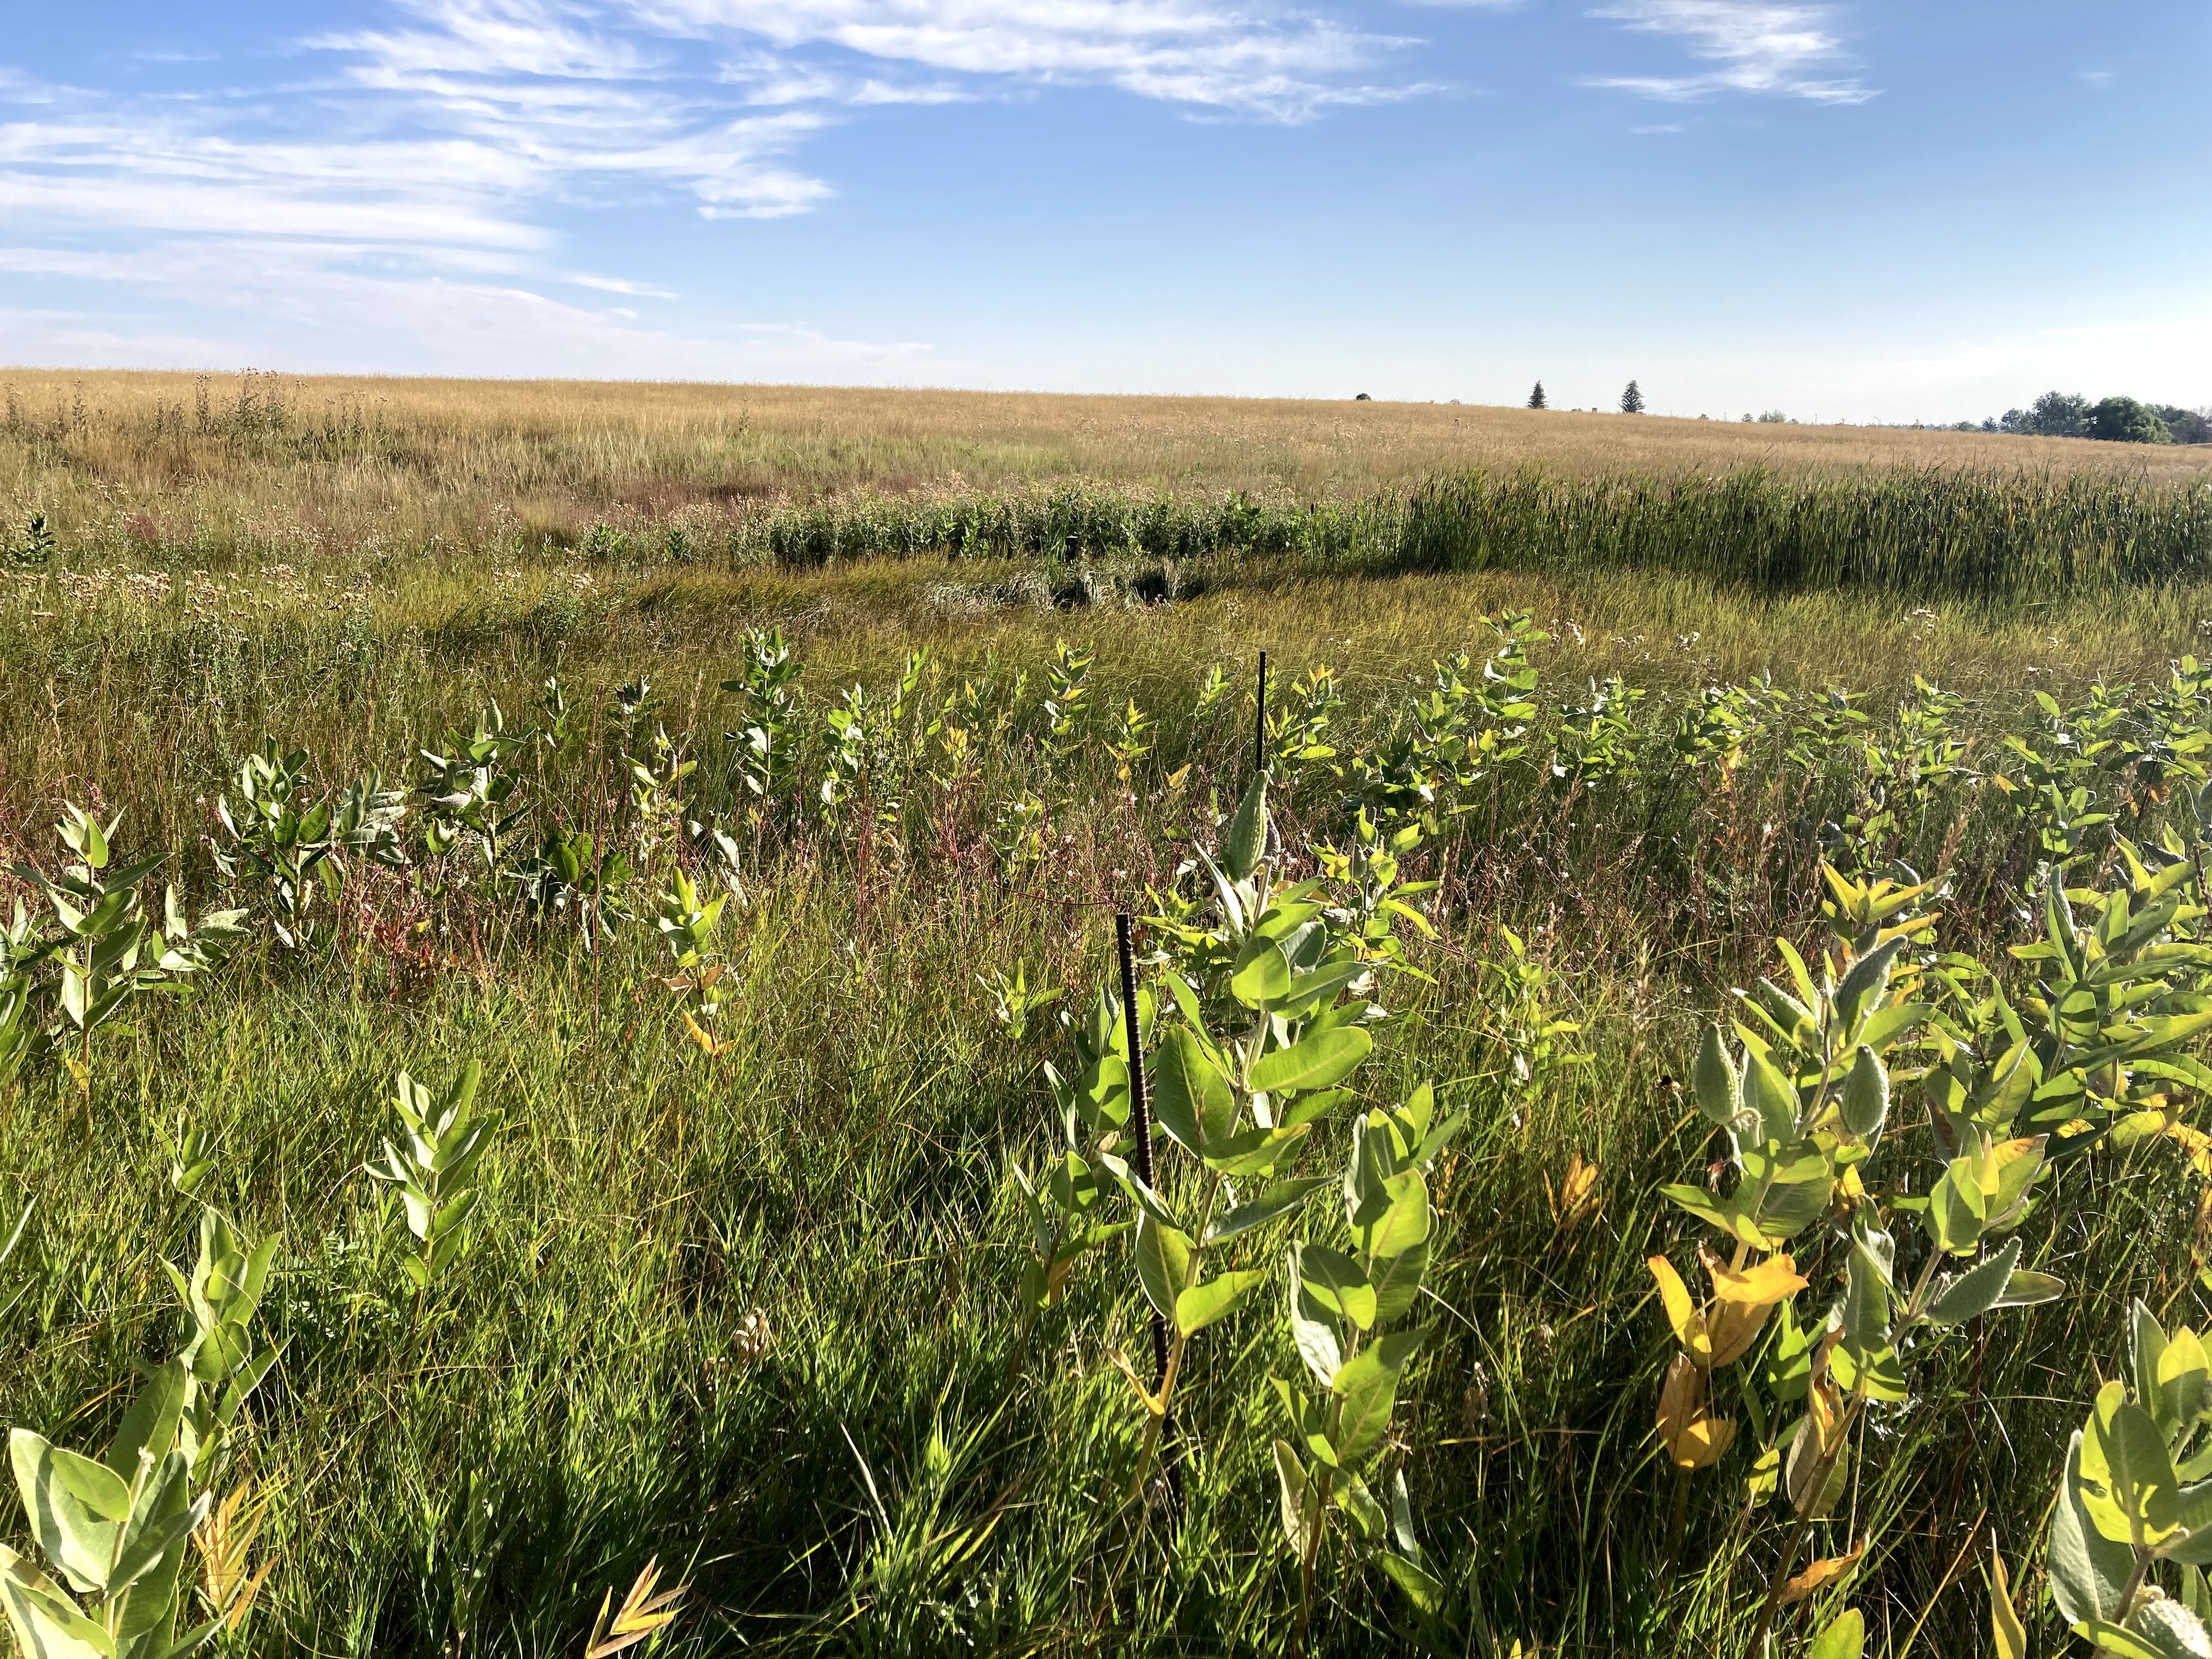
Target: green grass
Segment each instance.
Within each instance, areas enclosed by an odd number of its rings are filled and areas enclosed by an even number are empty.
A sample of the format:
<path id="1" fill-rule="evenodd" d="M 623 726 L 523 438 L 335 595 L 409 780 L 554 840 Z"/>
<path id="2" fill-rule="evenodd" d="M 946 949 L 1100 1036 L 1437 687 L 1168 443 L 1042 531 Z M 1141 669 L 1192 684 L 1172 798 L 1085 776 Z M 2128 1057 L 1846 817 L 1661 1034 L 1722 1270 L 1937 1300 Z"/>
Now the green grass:
<path id="1" fill-rule="evenodd" d="M 0 854 L 50 864 L 58 802 L 97 799 L 210 901 L 212 805 L 237 757 L 270 733 L 308 746 L 323 776 L 410 773 L 411 752 L 496 696 L 518 724 L 550 672 L 587 717 L 641 672 L 702 763 L 689 804 L 724 813 L 744 842 L 740 986 L 712 1060 L 684 1041 L 649 927 L 633 924 L 598 955 L 479 882 L 433 895 L 382 872 L 354 882 L 337 937 L 308 960 L 253 942 L 198 998 L 161 1005 L 102 1049 L 88 1136 L 66 1079 L 33 1080 L 0 1100 L 0 1199 L 39 1204 L 0 1288 L 30 1287 L 0 1327 L 0 1415 L 72 1445 L 98 1441 L 121 1410 L 131 1364 L 164 1353 L 197 1206 L 169 1186 L 167 1137 L 181 1120 L 216 1138 L 211 1202 L 284 1244 L 264 1318 L 284 1355 L 258 1401 L 246 1465 L 275 1488 L 276 1574 L 237 1650 L 399 1654 L 579 1651 L 600 1595 L 657 1553 L 696 1588 L 665 1653 L 1278 1652 L 1295 1605 L 1267 1455 L 1288 1358 L 1269 1295 L 1200 1339 L 1179 1415 L 1192 1438 L 1181 1534 L 1119 1509 L 1142 1419 L 1107 1353 L 1146 1342 L 1125 1254 L 1087 1261 L 1012 1376 L 1024 1225 L 1008 1166 L 1048 1144 L 1052 1024 L 1009 1039 L 977 975 L 1015 967 L 1079 1000 L 1105 971 L 1115 906 L 1144 907 L 1243 780 L 1249 701 L 1200 726 L 1188 714 L 1206 665 L 1274 652 L 1279 685 L 1326 661 L 1346 690 L 1330 737 L 1346 753 L 1379 737 L 1434 655 L 1486 647 L 1483 614 L 1525 605 L 1562 637 L 1539 654 L 1547 710 L 1610 672 L 1652 689 L 1644 768 L 1613 792 L 1566 804 L 1532 756 L 1424 852 L 1439 922 L 1364 1084 L 1379 1099 L 1430 1078 L 1472 1121 L 1439 1176 L 1437 1328 L 1398 1418 L 1425 1535 L 1497 1635 L 1578 1655 L 1734 1655 L 1781 1528 L 1733 1502 L 1741 1458 L 1698 1481 L 1680 1562 L 1663 1560 L 1671 1484 L 1650 1431 L 1669 1340 L 1642 1262 L 1695 1235 L 1653 1192 L 1703 1167 L 1705 1130 L 1678 1092 L 1699 1024 L 1814 919 L 1814 836 L 1841 787 L 1790 771 L 1765 737 L 1729 783 L 1674 768 L 1665 733 L 1700 686 L 1771 672 L 1784 690 L 1865 690 L 1881 719 L 1919 673 L 1970 693 L 1980 753 L 2033 723 L 2032 688 L 2072 699 L 2100 677 L 2152 684 L 2197 639 L 2212 591 L 2173 585 L 2003 609 L 1863 590 L 1764 593 L 1703 571 L 1592 563 L 1441 574 L 1303 574 L 1223 558 L 1175 603 L 1142 609 L 1103 579 L 1070 593 L 1066 564 L 939 556 L 924 538 L 899 562 L 667 564 L 639 543 L 572 558 L 492 547 L 302 554 L 281 571 L 237 560 L 195 585 L 181 547 L 106 566 L 77 551 L 0 598 Z M 1911 1409 L 1878 1415 L 1827 1553 L 1863 1528 L 1874 1546 L 1850 1593 L 1887 1659 L 1982 1650 L 1978 1524 L 2019 1564 L 2034 1550 L 2066 1430 L 2122 1356 L 2127 1297 L 2200 1318 L 2190 1255 L 2195 1177 L 2158 1145 L 2075 1165 L 2028 1231 L 2031 1259 L 2069 1279 L 2067 1299 L 1938 1349 Z M 916 775 L 879 834 L 825 827 L 793 800 L 749 826 L 722 738 L 744 628 L 780 624 L 799 641 L 810 734 L 844 684 L 885 690 L 908 648 L 931 649 L 938 697 L 987 672 L 1028 689 L 975 781 L 947 794 Z M 392 1072 L 443 1081 L 472 1057 L 502 1118 L 479 1237 L 455 1279 L 415 1310 L 398 1213 L 359 1170 L 390 1129 Z M 1902 850 L 1927 864 L 1950 839 L 1959 889 L 1945 939 L 1985 952 L 2022 934 L 2011 910 L 2032 861 L 2011 805 L 1987 787 L 1961 794 Z M 1515 1085 L 1498 971 L 1509 926 L 1550 969 L 1589 1059 Z M 1331 1589 L 1316 1629 L 1327 1653 L 1411 1651 L 1397 1593 L 1373 1570 Z M 1033 742 L 1055 637 L 1097 649 L 1090 743 L 1055 769 Z M 528 769 L 524 793 L 543 817 L 621 830 L 614 771 L 592 748 Z M 1026 788 L 1056 804 L 1047 857 L 1008 872 L 990 848 L 995 806 Z M 1286 840 L 1345 833 L 1342 783 L 1313 766 L 1283 805 Z M 1544 1197 L 1577 1152 L 1601 1167 L 1601 1217 L 1563 1233 Z M 1098 746 L 1130 696 L 1161 722 L 1126 792 Z M 1823 1307 L 1837 1261 L 1825 1258 L 1802 1306 Z M 1276 1260 L 1280 1228 L 1249 1236 L 1252 1261 Z M 756 1357 L 740 1336 L 757 1310 L 770 1334 Z M 2100 787 L 2154 817 L 2131 779 Z"/>

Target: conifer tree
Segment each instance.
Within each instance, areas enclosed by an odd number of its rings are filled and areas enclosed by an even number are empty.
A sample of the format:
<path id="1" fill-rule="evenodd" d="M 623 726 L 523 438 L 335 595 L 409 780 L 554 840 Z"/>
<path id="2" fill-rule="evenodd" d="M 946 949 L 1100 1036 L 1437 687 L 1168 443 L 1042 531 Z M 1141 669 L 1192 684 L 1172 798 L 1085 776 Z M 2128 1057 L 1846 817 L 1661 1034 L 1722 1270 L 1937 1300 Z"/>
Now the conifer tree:
<path id="1" fill-rule="evenodd" d="M 1547 399 L 1543 385 L 1540 379 L 1535 384 L 1533 391 L 1528 401 L 1527 407 L 1532 410 L 1543 410 L 1547 408 Z"/>
<path id="2" fill-rule="evenodd" d="M 1645 404 L 1638 382 L 1632 378 L 1623 392 L 1620 401 L 1620 410 L 1624 414 L 1642 414 L 1644 410 Z"/>

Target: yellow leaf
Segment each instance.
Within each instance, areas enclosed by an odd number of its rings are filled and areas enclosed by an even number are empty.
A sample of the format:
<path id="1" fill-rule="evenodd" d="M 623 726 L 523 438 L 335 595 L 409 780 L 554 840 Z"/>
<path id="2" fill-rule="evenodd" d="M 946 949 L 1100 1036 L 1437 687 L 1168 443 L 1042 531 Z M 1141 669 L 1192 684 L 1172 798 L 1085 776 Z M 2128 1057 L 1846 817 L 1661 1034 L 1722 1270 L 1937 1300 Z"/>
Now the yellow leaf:
<path id="1" fill-rule="evenodd" d="M 2012 1603 L 2008 1577 L 1993 1529 L 1992 1540 L 1991 1616 L 1996 1659 L 2027 1659 L 2027 1647 L 2025 1629 Z"/>
<path id="2" fill-rule="evenodd" d="M 2163 1133 L 2180 1145 L 2191 1166 L 2202 1176 L 2212 1179 L 2212 1136 L 2177 1121 L 2168 1124 Z"/>
<path id="3" fill-rule="evenodd" d="M 1791 1605 L 1814 1595 L 1844 1577 L 1856 1564 L 1863 1554 L 1868 1541 L 1863 1538 L 1847 1555 L 1815 1561 L 1786 1583 L 1780 1599 L 1783 1605 Z"/>
<path id="4" fill-rule="evenodd" d="M 718 1041 L 700 1025 L 689 1011 L 684 1013 L 684 1023 L 690 1036 L 709 1057 L 718 1056 L 734 1045 L 735 1038 Z"/>
<path id="5" fill-rule="evenodd" d="M 1734 1270 L 1711 1252 L 1701 1249 L 1700 1252 L 1713 1283 L 1715 1297 L 1720 1302 L 1753 1307 L 1767 1307 L 1788 1299 L 1807 1286 L 1809 1281 L 1796 1271 L 1793 1257 L 1786 1254 L 1777 1254 L 1742 1272 Z"/>
<path id="6" fill-rule="evenodd" d="M 1701 1366 L 1711 1364 L 1712 1346 L 1704 1316 L 1693 1306 L 1686 1285 L 1669 1261 L 1664 1256 L 1654 1255 L 1647 1260 L 1647 1267 L 1656 1282 L 1673 1331 L 1686 1351 Z"/>
<path id="7" fill-rule="evenodd" d="M 1687 1469 L 1704 1468 L 1717 1461 L 1732 1442 L 1736 1428 L 1733 1421 L 1713 1419 L 1707 1413 L 1705 1374 L 1686 1354 L 1678 1354 L 1672 1363 L 1662 1389 L 1656 1425 L 1671 1461 L 1678 1467 Z"/>
<path id="8" fill-rule="evenodd" d="M 644 1640 L 672 1622 L 682 1611 L 674 1605 L 690 1589 L 686 1584 L 655 1595 L 659 1572 L 657 1558 L 649 1560 L 636 1579 L 620 1609 L 609 1620 L 611 1590 L 604 1596 L 592 1636 L 586 1649 L 586 1659 L 606 1659 Z"/>
<path id="9" fill-rule="evenodd" d="M 1731 1445 L 1737 1429 L 1734 1420 L 1705 1418 L 1692 1425 L 1674 1444 L 1674 1460 L 1679 1467 L 1692 1470 L 1708 1468 L 1718 1460 Z"/>
<path id="10" fill-rule="evenodd" d="M 1723 1303 L 1713 1310 L 1709 1322 L 1712 1368 L 1717 1370 L 1732 1364 L 1753 1346 L 1770 1315 L 1773 1304 L 1750 1305 Z"/>
<path id="11" fill-rule="evenodd" d="M 1838 1192 L 1841 1198 L 1847 1202 L 1854 1201 L 1865 1196 L 1865 1189 L 1856 1164 L 1844 1166 L 1838 1182 Z"/>
<path id="12" fill-rule="evenodd" d="M 1598 1211 L 1599 1200 L 1596 1188 L 1600 1172 L 1595 1164 L 1585 1164 L 1578 1152 L 1573 1154 L 1552 1203 L 1556 1228 L 1564 1232 L 1593 1218 Z M 1548 1176 L 1545 1176 L 1547 1194 L 1552 1194 Z"/>
<path id="13" fill-rule="evenodd" d="M 1124 1353 L 1117 1349 L 1109 1351 L 1108 1358 L 1128 1381 L 1151 1413 L 1155 1416 L 1164 1416 L 1164 1411 L 1160 1401 L 1141 1380 Z"/>

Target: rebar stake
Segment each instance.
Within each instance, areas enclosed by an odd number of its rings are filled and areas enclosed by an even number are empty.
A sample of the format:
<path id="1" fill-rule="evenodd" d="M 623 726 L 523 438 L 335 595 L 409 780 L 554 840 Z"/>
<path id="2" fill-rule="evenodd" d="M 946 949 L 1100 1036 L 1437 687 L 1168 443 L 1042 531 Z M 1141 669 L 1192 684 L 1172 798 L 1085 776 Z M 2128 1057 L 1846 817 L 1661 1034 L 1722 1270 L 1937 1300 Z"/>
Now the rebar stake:
<path id="1" fill-rule="evenodd" d="M 1116 939 L 1124 1018 L 1123 1022 L 1131 1098 L 1135 1169 L 1147 1188 L 1157 1190 L 1152 1158 L 1151 1122 L 1138 1010 L 1133 939 L 1133 917 L 1122 910 L 1115 915 Z M 1179 1517 L 1183 1510 L 1183 1493 L 1174 1420 L 1171 1413 L 1164 1414 L 1161 1428 L 1161 1462 L 1168 1480 L 1173 1513 Z M 1156 1387 L 1166 1384 L 1170 1342 L 1165 1319 L 1156 1308 L 1152 1310 L 1151 1324 L 1156 1364 Z"/>
<path id="2" fill-rule="evenodd" d="M 1254 775 L 1255 779 L 1266 772 L 1266 751 L 1268 652 L 1262 648 L 1258 654 L 1258 689 L 1255 720 L 1254 762 Z"/>

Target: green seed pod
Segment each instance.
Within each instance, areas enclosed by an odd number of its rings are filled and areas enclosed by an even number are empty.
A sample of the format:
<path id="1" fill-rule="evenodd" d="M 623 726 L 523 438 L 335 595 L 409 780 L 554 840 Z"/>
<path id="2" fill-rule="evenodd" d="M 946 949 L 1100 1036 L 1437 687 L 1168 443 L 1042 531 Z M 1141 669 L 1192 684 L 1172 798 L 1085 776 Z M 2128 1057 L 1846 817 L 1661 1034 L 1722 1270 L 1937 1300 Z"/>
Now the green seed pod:
<path id="1" fill-rule="evenodd" d="M 1708 1024 L 1705 1029 L 1693 1063 L 1692 1078 L 1698 1109 L 1710 1120 L 1721 1127 L 1731 1127 L 1739 1109 L 1740 1076 L 1729 1057 L 1717 1026 Z"/>
<path id="2" fill-rule="evenodd" d="M 1856 1138 L 1871 1143 L 1881 1134 L 1890 1106 L 1890 1085 L 1885 1066 L 1872 1049 L 1862 1044 L 1843 1087 L 1840 1110 L 1844 1127 Z"/>

